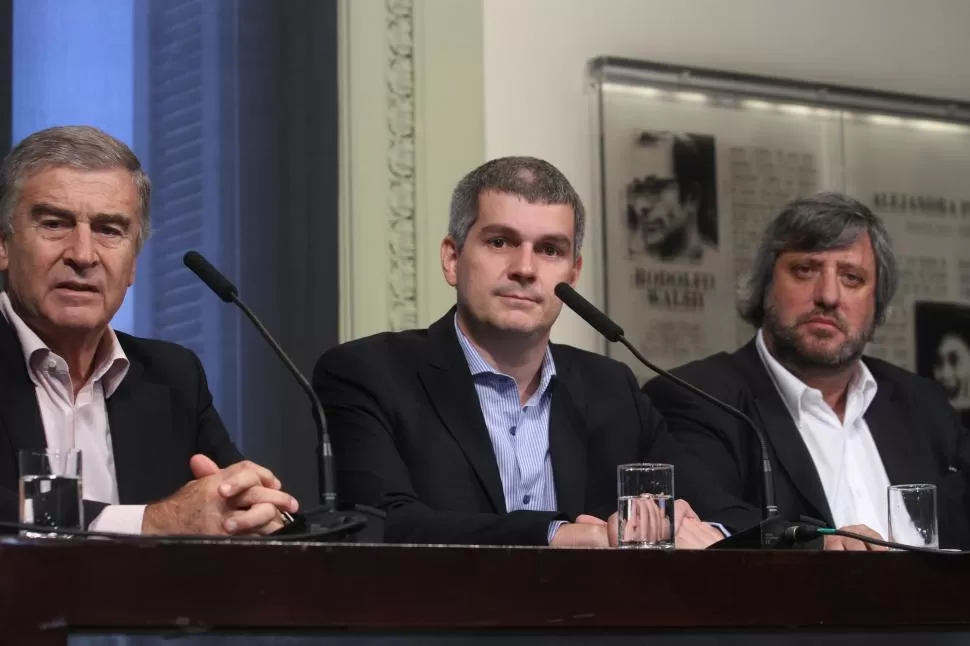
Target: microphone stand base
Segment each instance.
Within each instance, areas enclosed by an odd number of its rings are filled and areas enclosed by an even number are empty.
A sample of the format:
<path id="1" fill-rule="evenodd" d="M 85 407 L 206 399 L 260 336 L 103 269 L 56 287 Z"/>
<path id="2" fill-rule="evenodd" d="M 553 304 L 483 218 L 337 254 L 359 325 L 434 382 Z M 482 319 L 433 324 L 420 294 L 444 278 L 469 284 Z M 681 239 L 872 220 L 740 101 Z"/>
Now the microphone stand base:
<path id="1" fill-rule="evenodd" d="M 789 521 L 779 516 L 764 519 L 756 525 L 734 534 L 710 545 L 707 549 L 743 549 L 747 550 L 768 549 L 820 549 L 822 545 L 822 538 L 806 542 L 794 542 L 783 536 L 786 528 L 793 526 L 806 524 L 807 518 L 800 522 Z"/>
<path id="2" fill-rule="evenodd" d="M 332 509 L 324 507 L 315 508 L 295 515 L 294 522 L 287 525 L 272 534 L 273 538 L 283 541 L 306 542 L 383 543 L 383 512 L 373 508 L 353 505 L 345 509 Z"/>

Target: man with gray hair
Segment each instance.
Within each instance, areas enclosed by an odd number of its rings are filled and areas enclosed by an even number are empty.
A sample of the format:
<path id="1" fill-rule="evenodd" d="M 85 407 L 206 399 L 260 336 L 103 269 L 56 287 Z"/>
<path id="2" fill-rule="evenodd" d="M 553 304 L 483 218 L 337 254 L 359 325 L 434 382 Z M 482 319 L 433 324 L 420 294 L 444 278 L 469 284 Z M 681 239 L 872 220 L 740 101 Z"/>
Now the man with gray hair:
<path id="1" fill-rule="evenodd" d="M 679 462 L 676 447 L 659 416 L 641 394 L 631 370 L 617 361 L 549 341 L 551 329 L 563 306 L 553 290 L 560 281 L 575 285 L 581 269 L 585 212 L 578 195 L 562 173 L 545 161 L 528 157 L 507 157 L 488 162 L 463 177 L 453 194 L 448 232 L 440 247 L 443 277 L 457 291 L 457 305 L 428 329 L 379 334 L 339 346 L 325 353 L 316 366 L 313 384 L 327 412 L 337 468 L 338 488 L 347 501 L 386 509 L 385 538 L 391 542 L 605 546 L 616 543 L 617 465 L 640 461 Z M 723 535 L 699 520 L 684 501 L 675 502 L 676 542 L 681 547 L 705 547 Z M 690 499 L 699 470 L 678 463 L 677 492 Z"/>
<path id="2" fill-rule="evenodd" d="M 885 226 L 869 208 L 844 194 L 822 193 L 789 203 L 766 228 L 751 276 L 738 295 L 741 318 L 759 329 L 753 340 L 734 353 L 721 353 L 673 370 L 683 379 L 740 409 L 764 429 L 774 470 L 775 494 L 782 515 L 794 521 L 804 515 L 872 538 L 887 537 L 887 487 L 891 484 L 935 483 L 938 487 L 940 546 L 970 547 L 966 482 L 970 458 L 967 433 L 936 383 L 863 353 L 877 326 L 883 322 L 900 278 Z M 657 378 L 644 385 L 644 390 L 666 418 L 675 438 L 692 456 L 704 462 L 719 489 L 731 498 L 728 509 L 704 509 L 737 532 L 761 521 L 757 438 L 750 429 L 725 413 Z M 882 549 L 854 539 L 826 536 L 825 549 Z"/>
<path id="3" fill-rule="evenodd" d="M 135 337 L 112 330 L 110 324 L 135 276 L 136 258 L 149 233 L 151 185 L 136 156 L 125 144 L 90 126 L 49 127 L 27 137 L 5 157 L 0 172 L 0 338 L 0 521 L 15 522 L 18 518 L 18 451 L 81 451 L 85 525 L 96 531 L 135 534 L 234 534 L 269 533 L 281 527 L 281 511 L 296 511 L 296 502 L 268 469 L 243 460 L 214 409 L 200 361 L 192 352 L 175 344 Z"/>

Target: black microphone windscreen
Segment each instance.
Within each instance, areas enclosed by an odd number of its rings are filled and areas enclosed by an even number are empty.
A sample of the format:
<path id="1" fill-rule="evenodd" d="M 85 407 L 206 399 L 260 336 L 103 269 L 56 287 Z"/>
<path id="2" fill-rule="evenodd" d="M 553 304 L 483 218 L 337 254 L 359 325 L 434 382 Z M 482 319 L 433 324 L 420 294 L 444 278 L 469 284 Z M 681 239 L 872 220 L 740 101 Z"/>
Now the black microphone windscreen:
<path id="1" fill-rule="evenodd" d="M 192 271 L 214 292 L 225 302 L 232 302 L 238 294 L 237 288 L 217 269 L 195 250 L 185 252 L 183 259 L 184 264 Z"/>
<path id="2" fill-rule="evenodd" d="M 572 288 L 569 284 L 562 282 L 557 285 L 554 290 L 556 295 L 563 303 L 577 314 L 601 334 L 610 342 L 617 342 L 624 334 L 622 328 Z"/>

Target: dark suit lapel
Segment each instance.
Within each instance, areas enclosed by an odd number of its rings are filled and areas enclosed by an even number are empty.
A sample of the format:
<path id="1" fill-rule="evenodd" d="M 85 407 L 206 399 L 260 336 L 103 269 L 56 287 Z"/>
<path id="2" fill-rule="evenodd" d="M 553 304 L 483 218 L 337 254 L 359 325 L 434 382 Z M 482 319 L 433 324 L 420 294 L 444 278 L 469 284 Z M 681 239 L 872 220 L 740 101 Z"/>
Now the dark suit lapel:
<path id="1" fill-rule="evenodd" d="M 23 352 L 15 331 L 0 313 L 0 429 L 5 431 L 14 452 L 27 449 L 41 450 L 47 447 L 46 437 L 33 383 L 30 378 Z"/>
<path id="2" fill-rule="evenodd" d="M 832 515 L 816 468 L 809 452 L 791 416 L 761 359 L 753 340 L 732 355 L 735 364 L 750 387 L 753 398 L 751 403 L 761 423 L 769 442 L 774 450 L 778 464 L 774 467 L 784 469 L 798 491 L 816 510 L 823 520 L 832 523 Z"/>
<path id="3" fill-rule="evenodd" d="M 907 414 L 908 407 L 900 405 L 903 394 L 896 390 L 891 382 L 877 378 L 878 389 L 876 396 L 866 411 L 865 418 L 891 484 L 900 484 L 926 482 L 928 477 L 933 478 L 934 474 L 921 474 L 918 467 L 925 462 L 913 454 L 913 443 L 908 435 L 913 430 L 910 426 L 913 422 Z"/>
<path id="4" fill-rule="evenodd" d="M 552 345 L 553 359 L 556 366 L 556 376 L 552 385 L 552 396 L 549 426 L 549 444 L 554 477 L 558 511 L 564 512 L 572 518 L 584 511 L 586 495 L 587 435 L 581 424 L 584 418 L 585 402 L 579 375 L 572 371 L 567 358 Z"/>
<path id="5" fill-rule="evenodd" d="M 503 513 L 507 512 L 501 479 L 494 451 L 471 374 L 454 329 L 454 308 L 428 329 L 428 363 L 419 369 L 419 376 L 425 388 L 430 401 L 442 422 L 461 448 L 481 483 L 495 512 Z"/>
<path id="6" fill-rule="evenodd" d="M 125 378 L 117 389 L 106 401 L 120 501 L 124 505 L 156 499 L 172 491 L 177 486 L 172 473 L 170 435 L 172 425 L 169 389 L 146 379 L 143 367 L 138 361 L 129 357 L 130 365 Z"/>

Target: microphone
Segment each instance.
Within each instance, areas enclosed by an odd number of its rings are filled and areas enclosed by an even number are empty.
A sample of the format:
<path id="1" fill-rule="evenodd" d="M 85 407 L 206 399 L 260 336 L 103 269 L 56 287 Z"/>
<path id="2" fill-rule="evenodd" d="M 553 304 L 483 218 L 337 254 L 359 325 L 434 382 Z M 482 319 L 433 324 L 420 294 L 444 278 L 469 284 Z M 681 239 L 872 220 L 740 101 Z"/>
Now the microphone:
<path id="1" fill-rule="evenodd" d="M 320 507 L 304 513 L 304 517 L 313 517 L 317 521 L 311 521 L 311 531 L 317 531 L 321 535 L 331 536 L 358 531 L 366 524 L 367 519 L 356 514 L 337 514 L 337 496 L 334 478 L 334 468 L 332 448 L 322 404 L 308 381 L 261 322 L 238 296 L 238 290 L 234 284 L 199 253 L 193 250 L 184 253 L 183 263 L 222 300 L 236 305 L 253 324 L 262 337 L 270 346 L 296 380 L 311 402 L 317 433 L 317 473 Z M 278 533 L 285 534 L 303 533 L 307 531 L 302 522 L 295 522 L 293 518 L 284 512 L 290 524 Z"/>
<path id="2" fill-rule="evenodd" d="M 763 521 L 755 528 L 760 536 L 759 546 L 764 547 L 777 546 L 782 536 L 784 522 L 775 501 L 772 467 L 767 446 L 767 440 L 762 429 L 746 414 L 649 361 L 626 338 L 621 327 L 577 292 L 568 283 L 560 282 L 554 289 L 555 294 L 566 305 L 609 341 L 622 344 L 644 365 L 660 376 L 669 380 L 736 418 L 752 429 L 756 436 L 760 447 L 762 509 Z M 734 547 L 750 546 L 750 536 L 747 532 L 739 532 L 711 546 Z"/>
<path id="3" fill-rule="evenodd" d="M 783 540 L 793 543 L 805 543 L 816 539 L 823 535 L 821 530 L 825 528 L 815 527 L 808 525 L 793 525 L 786 528 L 783 533 Z"/>

